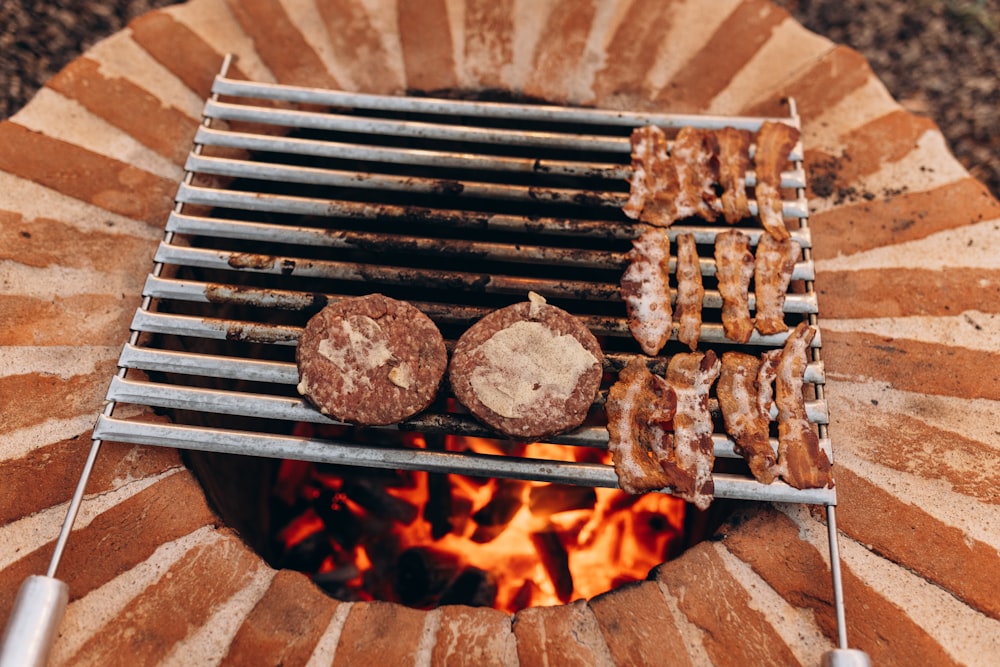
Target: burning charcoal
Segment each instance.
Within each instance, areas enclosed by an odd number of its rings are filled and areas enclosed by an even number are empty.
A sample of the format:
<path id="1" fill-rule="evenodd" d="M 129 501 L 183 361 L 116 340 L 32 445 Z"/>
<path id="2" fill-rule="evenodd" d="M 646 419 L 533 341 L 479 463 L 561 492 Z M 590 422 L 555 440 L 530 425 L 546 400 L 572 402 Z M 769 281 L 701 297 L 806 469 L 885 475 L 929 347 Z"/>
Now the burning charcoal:
<path id="1" fill-rule="evenodd" d="M 344 482 L 343 490 L 346 496 L 366 510 L 379 517 L 394 520 L 409 526 L 417 518 L 419 511 L 418 507 L 407 501 L 390 494 L 377 482 L 361 479 L 352 479 Z"/>
<path id="2" fill-rule="evenodd" d="M 511 611 L 516 612 L 531 606 L 534 598 L 539 591 L 538 585 L 532 579 L 526 579 L 514 596 L 508 606 Z"/>
<path id="3" fill-rule="evenodd" d="M 280 557 L 279 567 L 302 572 L 315 572 L 333 552 L 329 534 L 323 529 L 310 534 L 299 541 L 287 547 Z"/>
<path id="4" fill-rule="evenodd" d="M 592 487 L 570 486 L 558 484 L 549 484 L 542 486 L 533 486 L 529 493 L 529 510 L 535 515 L 545 517 L 560 512 L 585 509 L 592 510 L 596 503 L 596 492 Z"/>
<path id="5" fill-rule="evenodd" d="M 336 499 L 336 495 L 331 490 L 323 490 L 314 503 L 314 511 L 323 521 L 325 527 L 334 541 L 343 547 L 349 549 L 355 546 L 362 532 L 362 526 L 358 518 L 349 509 Z"/>
<path id="6" fill-rule="evenodd" d="M 395 591 L 400 602 L 408 606 L 421 607 L 435 604 L 436 600 L 453 580 L 460 567 L 457 555 L 425 547 L 413 547 L 402 552 L 398 558 L 395 582 Z"/>
<path id="7" fill-rule="evenodd" d="M 428 473 L 428 499 L 423 510 L 423 517 L 430 524 L 432 537 L 436 541 L 455 529 L 452 521 L 453 500 L 452 489 L 448 474 Z"/>
<path id="8" fill-rule="evenodd" d="M 474 514 L 473 518 L 479 526 L 473 535 L 471 539 L 478 543 L 485 543 L 493 540 L 504 530 L 523 505 L 523 493 L 526 483 L 518 480 L 498 479 L 496 483 L 496 491 L 487 504 Z"/>
<path id="9" fill-rule="evenodd" d="M 488 573 L 478 568 L 472 567 L 467 567 L 449 584 L 438 600 L 438 605 L 458 604 L 479 607 L 492 607 L 496 598 L 497 590 L 496 583 Z"/>
<path id="10" fill-rule="evenodd" d="M 568 554 L 557 533 L 551 529 L 538 532 L 532 534 L 531 540 L 548 575 L 554 586 L 557 597 L 564 603 L 568 602 L 572 596 L 574 588 L 572 574 L 569 568 L 569 559 Z"/>

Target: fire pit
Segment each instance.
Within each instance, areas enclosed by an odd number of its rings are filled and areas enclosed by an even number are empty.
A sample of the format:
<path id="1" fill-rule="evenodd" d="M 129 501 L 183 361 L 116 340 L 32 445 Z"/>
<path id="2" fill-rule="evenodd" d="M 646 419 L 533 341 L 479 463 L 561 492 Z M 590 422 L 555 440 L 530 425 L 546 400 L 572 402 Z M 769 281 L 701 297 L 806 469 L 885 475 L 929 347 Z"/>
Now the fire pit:
<path id="1" fill-rule="evenodd" d="M 4 504 L 4 611 L 25 576 L 44 571 L 86 442 L 135 301 L 179 178 L 177 142 L 165 147 L 159 128 L 184 128 L 188 141 L 223 51 L 237 52 L 240 69 L 252 79 L 397 93 L 403 89 L 506 88 L 564 103 L 677 112 L 781 114 L 780 97 L 794 93 L 805 119 L 806 165 L 832 196 L 810 198 L 820 304 L 827 320 L 823 344 L 834 434 L 850 637 L 879 663 L 937 660 L 970 663 L 997 656 L 997 570 L 993 474 L 978 463 L 992 451 L 997 383 L 982 374 L 994 319 L 982 290 L 995 290 L 996 202 L 953 162 L 934 127 L 899 110 L 856 55 L 811 36 L 766 3 L 742 3 L 702 15 L 696 5 L 614 4 L 591 15 L 488 5 L 399 7 L 328 3 L 288 11 L 278 3 L 250 3 L 234 13 L 222 2 L 197 2 L 147 16 L 64 71 L 26 110 L 1 127 L 0 171 L 11 202 L 2 229 L 14 252 L 5 260 L 12 292 L 3 302 L 12 322 L 3 386 L 18 408 L 5 412 L 4 478 L 15 501 Z M 225 528 L 217 528 L 201 492 L 170 451 L 107 443 L 59 574 L 68 581 L 72 599 L 53 659 L 58 663 L 104 662 L 124 650 L 152 662 L 203 655 L 258 656 L 297 662 L 380 655 L 391 661 L 534 661 L 634 662 L 641 656 L 688 655 L 693 663 L 814 662 L 832 643 L 834 620 L 826 584 L 825 525 L 808 511 L 762 505 L 735 514 L 718 536 L 655 570 L 650 580 L 573 604 L 525 609 L 513 618 L 495 610 L 448 607 L 425 613 L 386 603 L 339 603 L 325 599 L 301 576 L 271 571 Z M 346 16 L 357 18 L 351 35 L 325 26 Z M 162 624 L 179 609 L 189 625 Z M 54 168 L 66 160 L 80 167 L 71 172 Z M 391 624 L 391 642 L 379 632 Z"/>

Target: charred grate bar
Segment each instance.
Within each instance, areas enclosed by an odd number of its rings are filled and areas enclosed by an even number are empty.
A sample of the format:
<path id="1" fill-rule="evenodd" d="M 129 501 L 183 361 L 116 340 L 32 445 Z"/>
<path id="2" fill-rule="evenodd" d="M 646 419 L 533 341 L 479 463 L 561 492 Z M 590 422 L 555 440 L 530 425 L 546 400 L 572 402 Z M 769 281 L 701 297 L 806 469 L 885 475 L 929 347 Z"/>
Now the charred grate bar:
<path id="1" fill-rule="evenodd" d="M 632 241 L 641 230 L 620 211 L 628 196 L 631 130 L 638 125 L 757 128 L 768 118 L 643 114 L 527 104 L 366 95 L 232 80 L 218 75 L 151 273 L 108 394 L 109 408 L 98 419 L 94 438 L 247 455 L 614 487 L 618 481 L 611 465 L 414 448 L 412 434 L 490 438 L 497 436 L 471 418 L 444 392 L 428 411 L 397 426 L 375 429 L 384 441 L 375 446 L 340 438 L 295 437 L 294 423 L 335 424 L 296 394 L 295 342 L 306 321 L 327 302 L 376 291 L 411 302 L 435 320 L 450 345 L 472 323 L 495 308 L 524 300 L 530 290 L 579 317 L 603 341 L 609 378 L 640 353 L 629 333 L 618 285 Z M 804 249 L 785 306 L 786 317 L 817 320 L 800 144 L 782 177 L 785 216 L 799 221 L 791 233 Z M 723 336 L 712 249 L 715 236 L 729 226 L 704 223 L 670 227 L 669 234 L 694 233 L 706 289 L 701 343 L 719 351 L 736 347 Z M 715 472 L 716 497 L 833 505 L 835 489 L 797 490 L 781 482 L 761 485 L 748 473 Z M 813 390 L 806 411 L 830 452 L 819 335 L 805 378 Z M 608 432 L 598 418 L 550 442 L 568 447 L 607 448 Z M 171 411 L 171 425 L 132 422 L 113 416 L 118 403 Z M 739 460 L 711 402 L 719 426 L 713 440 L 719 459 Z M 744 348 L 762 350 L 783 345 L 786 335 L 755 335 Z M 592 411 L 599 416 L 608 391 L 605 384 Z M 673 340 L 656 365 L 683 348 Z M 762 229 L 740 225 L 756 245 Z M 782 122 L 799 124 L 793 110 Z"/>

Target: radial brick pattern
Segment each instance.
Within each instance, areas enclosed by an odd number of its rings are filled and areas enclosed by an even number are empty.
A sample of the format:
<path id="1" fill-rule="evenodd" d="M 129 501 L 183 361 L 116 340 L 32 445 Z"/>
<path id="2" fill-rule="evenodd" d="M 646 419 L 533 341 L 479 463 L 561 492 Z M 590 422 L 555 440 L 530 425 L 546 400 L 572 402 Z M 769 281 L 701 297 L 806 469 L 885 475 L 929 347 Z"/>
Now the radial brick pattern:
<path id="1" fill-rule="evenodd" d="M 234 77 L 373 92 L 504 89 L 563 103 L 674 112 L 784 114 L 783 97 L 794 95 L 802 116 L 831 425 L 835 445 L 849 638 L 878 664 L 998 664 L 1000 658 L 1000 205 L 952 159 L 936 126 L 902 111 L 855 52 L 811 34 L 766 0 L 564 2 L 364 0 L 197 0 L 141 17 L 64 69 L 25 109 L 0 125 L 0 585 L 0 623 L 6 622 L 17 588 L 28 574 L 43 573 L 167 213 L 203 99 L 225 52 L 238 56 Z M 71 602 L 53 656 L 53 664 L 356 664 L 361 660 L 389 665 L 816 664 L 835 638 L 825 527 L 821 513 L 794 506 L 748 505 L 714 539 L 655 569 L 648 581 L 561 607 L 528 609 L 512 617 L 490 610 L 451 606 L 425 613 L 386 603 L 340 603 L 319 594 L 302 575 L 271 570 L 212 514 L 197 484 L 173 451 L 106 443 L 59 575 L 70 584 Z"/>

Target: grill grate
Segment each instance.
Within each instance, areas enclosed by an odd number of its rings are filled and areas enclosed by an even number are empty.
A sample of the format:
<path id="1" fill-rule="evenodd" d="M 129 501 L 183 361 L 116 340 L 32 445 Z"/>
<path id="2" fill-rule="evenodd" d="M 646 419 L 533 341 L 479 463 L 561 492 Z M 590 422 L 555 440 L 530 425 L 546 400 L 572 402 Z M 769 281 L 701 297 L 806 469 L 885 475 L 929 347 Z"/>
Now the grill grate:
<path id="1" fill-rule="evenodd" d="M 373 291 L 410 301 L 436 321 L 450 346 L 465 328 L 492 309 L 526 299 L 529 289 L 579 317 L 603 342 L 610 377 L 640 351 L 629 334 L 618 285 L 631 241 L 641 231 L 619 210 L 627 199 L 631 128 L 640 125 L 758 128 L 765 118 L 640 114 L 526 104 L 365 95 L 232 80 L 218 75 L 162 240 L 108 395 L 109 407 L 97 420 L 95 439 L 279 458 L 397 469 L 416 469 L 616 488 L 614 468 L 605 464 L 415 449 L 401 439 L 406 432 L 484 437 L 492 436 L 444 395 L 425 413 L 396 426 L 370 429 L 381 437 L 377 447 L 342 438 L 292 436 L 294 423 L 334 424 L 296 394 L 295 342 L 307 319 L 327 302 Z M 782 178 L 785 217 L 800 220 L 792 234 L 804 249 L 785 306 L 787 317 L 817 320 L 800 144 Z M 833 505 L 834 489 L 797 490 L 783 483 L 759 484 L 746 472 L 715 471 L 716 497 Z M 692 232 L 698 243 L 706 289 L 702 345 L 720 352 L 733 347 L 722 333 L 711 246 L 722 225 L 674 225 L 669 233 Z M 813 394 L 806 411 L 820 431 L 822 446 L 830 452 L 818 335 L 806 377 Z M 568 447 L 607 448 L 607 429 L 598 420 L 550 441 Z M 117 403 L 172 410 L 173 424 L 138 423 L 113 416 Z M 731 464 L 740 460 L 717 420 L 715 455 Z M 760 350 L 782 345 L 786 335 L 755 335 L 747 346 Z M 682 346 L 671 340 L 660 363 Z M 762 229 L 745 227 L 754 245 Z M 595 405 L 597 415 L 607 392 L 605 384 Z M 799 124 L 793 108 L 787 123 Z"/>

